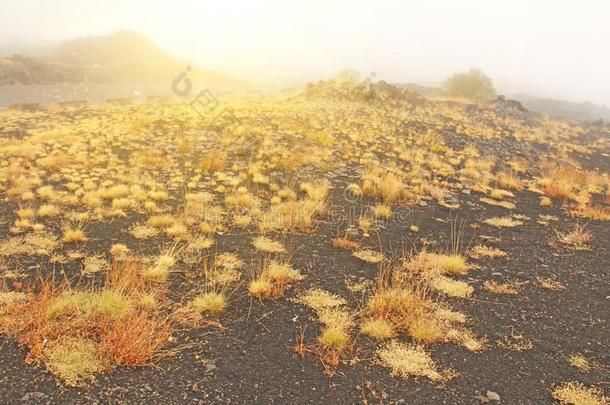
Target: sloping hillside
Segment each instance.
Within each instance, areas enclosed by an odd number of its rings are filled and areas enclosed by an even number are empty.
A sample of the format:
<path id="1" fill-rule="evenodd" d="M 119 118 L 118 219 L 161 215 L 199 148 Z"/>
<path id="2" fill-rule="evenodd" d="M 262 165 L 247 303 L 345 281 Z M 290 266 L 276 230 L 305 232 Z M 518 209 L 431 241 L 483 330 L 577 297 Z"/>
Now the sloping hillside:
<path id="1" fill-rule="evenodd" d="M 216 72 L 194 67 L 188 62 L 174 58 L 143 36 L 133 31 L 121 31 L 107 36 L 91 36 L 65 42 L 49 52 L 49 57 L 44 60 L 16 56 L 2 59 L 0 66 L 0 84 L 36 84 L 94 82 L 153 81 L 170 81 L 187 66 L 192 66 L 190 77 L 194 84 L 213 88 L 236 89 L 247 87 L 247 84 Z"/>

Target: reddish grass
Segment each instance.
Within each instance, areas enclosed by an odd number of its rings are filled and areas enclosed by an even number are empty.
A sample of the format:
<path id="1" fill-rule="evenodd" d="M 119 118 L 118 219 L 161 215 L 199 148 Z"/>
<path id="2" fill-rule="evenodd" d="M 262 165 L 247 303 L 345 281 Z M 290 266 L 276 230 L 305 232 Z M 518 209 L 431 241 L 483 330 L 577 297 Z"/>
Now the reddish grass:
<path id="1" fill-rule="evenodd" d="M 104 288 L 100 290 L 87 289 L 70 290 L 67 282 L 57 286 L 52 280 L 44 281 L 37 289 L 31 288 L 26 299 L 17 303 L 2 308 L 3 315 L 0 319 L 0 333 L 12 338 L 29 350 L 25 362 L 30 363 L 42 360 L 46 341 L 85 337 L 99 343 L 101 357 L 105 358 L 108 369 L 119 365 L 136 366 L 151 364 L 158 356 L 161 349 L 167 342 L 173 330 L 172 324 L 160 315 L 156 313 L 142 311 L 135 306 L 130 306 L 119 318 L 106 315 L 97 309 L 86 311 L 68 309 L 54 317 L 49 317 L 48 310 L 53 300 L 65 293 L 72 291 L 91 293 L 93 297 L 102 291 L 114 291 L 126 297 L 137 297 L 143 284 L 139 274 L 141 264 L 133 259 L 113 263 L 108 273 Z"/>
<path id="2" fill-rule="evenodd" d="M 101 350 L 113 365 L 140 366 L 149 365 L 157 357 L 159 352 L 168 341 L 173 329 L 168 321 L 159 317 L 155 317 L 144 313 L 134 313 L 126 316 L 118 321 L 107 324 L 100 332 Z"/>
<path id="3" fill-rule="evenodd" d="M 358 249 L 362 246 L 359 242 L 350 240 L 346 238 L 333 238 L 332 241 L 333 245 L 338 248 L 349 250 L 354 250 Z"/>

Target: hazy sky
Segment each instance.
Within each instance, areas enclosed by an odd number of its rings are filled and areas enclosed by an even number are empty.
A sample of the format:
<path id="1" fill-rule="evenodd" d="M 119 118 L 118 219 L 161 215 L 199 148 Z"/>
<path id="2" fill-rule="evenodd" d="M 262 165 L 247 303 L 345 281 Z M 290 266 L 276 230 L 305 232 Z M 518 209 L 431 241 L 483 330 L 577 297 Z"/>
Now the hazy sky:
<path id="1" fill-rule="evenodd" d="M 606 0 L 521 0 L 499 1 L 488 0 L 354 1 L 309 0 L 300 2 L 287 0 L 237 1 L 174 0 L 170 1 L 131 0 L 0 0 L 0 45 L 15 39 L 42 40 L 58 40 L 89 35 L 106 34 L 121 29 L 132 29 L 140 32 L 173 55 L 192 60 L 202 66 L 254 82 L 294 83 L 326 78 L 341 69 L 351 67 L 366 75 L 373 70 L 380 79 L 399 82 L 438 83 L 452 72 L 478 66 L 493 78 L 500 91 L 529 93 L 578 101 L 589 100 L 610 106 L 610 1 Z"/>

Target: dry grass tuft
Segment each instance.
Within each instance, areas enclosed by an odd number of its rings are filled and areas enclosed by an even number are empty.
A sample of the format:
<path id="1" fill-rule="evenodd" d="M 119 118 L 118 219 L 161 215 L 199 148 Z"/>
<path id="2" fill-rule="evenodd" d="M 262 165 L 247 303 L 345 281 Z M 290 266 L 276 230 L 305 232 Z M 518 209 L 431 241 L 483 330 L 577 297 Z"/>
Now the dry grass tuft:
<path id="1" fill-rule="evenodd" d="M 138 239 L 148 239 L 157 236 L 160 232 L 155 228 L 141 224 L 135 224 L 130 230 L 131 235 Z"/>
<path id="2" fill-rule="evenodd" d="M 519 352 L 530 350 L 534 347 L 533 342 L 522 335 L 513 331 L 511 334 L 505 337 L 501 340 L 496 341 L 497 346 L 504 349 L 512 351 Z"/>
<path id="3" fill-rule="evenodd" d="M 433 316 L 418 316 L 408 323 L 408 332 L 409 334 L 415 342 L 425 345 L 442 341 L 446 334 L 445 325 Z"/>
<path id="4" fill-rule="evenodd" d="M 267 278 L 262 277 L 251 281 L 248 287 L 248 290 L 252 296 L 261 299 L 267 298 L 271 296 L 273 291 L 273 283 Z"/>
<path id="5" fill-rule="evenodd" d="M 430 286 L 434 289 L 445 294 L 453 297 L 466 298 L 470 297 L 474 291 L 474 288 L 465 282 L 456 280 L 444 276 L 440 276 L 435 278 L 430 282 Z"/>
<path id="6" fill-rule="evenodd" d="M 339 352 L 343 351 L 349 342 L 349 336 L 347 332 L 343 329 L 339 327 L 324 327 L 318 339 L 321 345 L 324 349 Z"/>
<path id="7" fill-rule="evenodd" d="M 587 206 L 577 208 L 577 209 L 570 211 L 570 215 L 577 217 L 586 218 L 597 221 L 610 221 L 610 208 L 605 207 L 601 206 L 589 205 L 585 205 Z"/>
<path id="8" fill-rule="evenodd" d="M 200 312 L 207 313 L 216 316 L 222 313 L 226 308 L 226 299 L 225 295 L 221 292 L 215 292 L 211 291 L 202 294 L 196 297 L 192 302 L 193 307 Z"/>
<path id="9" fill-rule="evenodd" d="M 324 325 L 320 335 L 317 340 L 317 344 L 312 351 L 318 354 L 325 368 L 325 373 L 329 375 L 333 375 L 339 363 L 340 358 L 350 343 L 350 339 L 349 332 L 354 323 L 352 315 L 343 307 L 347 302 L 342 298 L 321 289 L 313 289 L 293 300 L 296 302 L 308 306 L 314 310 L 318 317 L 318 321 Z"/>
<path id="10" fill-rule="evenodd" d="M 437 266 L 444 273 L 462 275 L 464 275 L 468 273 L 469 268 L 465 257 L 459 254 L 428 254 L 427 257 L 430 261 L 433 266 Z"/>
<path id="11" fill-rule="evenodd" d="M 130 253 L 130 249 L 124 244 L 116 243 L 118 244 L 113 244 L 110 249 L 110 254 L 118 258 L 124 257 L 128 255 Z"/>
<path id="12" fill-rule="evenodd" d="M 267 253 L 285 253 L 286 249 L 281 242 L 274 241 L 264 236 L 256 237 L 252 243 L 255 248 L 260 251 Z"/>
<path id="13" fill-rule="evenodd" d="M 506 257 L 507 253 L 499 249 L 482 245 L 478 245 L 471 249 L 470 253 L 470 257 L 477 259 L 484 257 L 488 257 L 492 258 L 499 257 Z"/>
<path id="14" fill-rule="evenodd" d="M 142 271 L 142 277 L 148 281 L 161 282 L 165 281 L 169 276 L 173 268 L 176 263 L 176 258 L 172 252 L 168 252 L 160 255 L 156 258 L 153 264 Z"/>
<path id="15" fill-rule="evenodd" d="M 569 246 L 574 249 L 579 250 L 590 250 L 590 243 L 593 237 L 592 233 L 590 231 L 586 230 L 586 226 L 578 223 L 576 223 L 573 229 L 569 232 L 556 232 L 556 240 L 560 243 Z"/>
<path id="16" fill-rule="evenodd" d="M 402 378 L 406 380 L 410 377 L 424 377 L 434 381 L 441 381 L 447 378 L 442 372 L 438 371 L 438 367 L 428 353 L 427 354 L 421 346 L 409 345 L 395 341 L 391 341 L 376 352 L 379 359 L 380 364 L 390 369 L 393 376 Z"/>
<path id="17" fill-rule="evenodd" d="M 337 307 L 348 304 L 344 298 L 321 289 L 311 289 L 304 294 L 295 299 L 294 301 L 300 304 L 307 306 L 311 308 L 317 312 L 323 309 Z"/>
<path id="18" fill-rule="evenodd" d="M 346 238 L 333 238 L 332 241 L 333 246 L 334 246 L 338 248 L 349 250 L 355 250 L 360 248 L 361 246 L 360 242 L 350 240 Z"/>
<path id="19" fill-rule="evenodd" d="M 77 337 L 73 337 L 65 339 L 59 339 L 49 342 L 43 353 L 43 360 L 48 370 L 56 376 L 65 384 L 69 386 L 75 386 L 80 384 L 85 380 L 92 380 L 96 374 L 102 371 L 107 367 L 104 361 L 101 357 L 99 348 L 97 344 L 91 340 Z"/>
<path id="20" fill-rule="evenodd" d="M 11 306 L 22 302 L 27 299 L 27 295 L 23 292 L 11 291 L 2 291 L 0 294 L 0 308 L 4 306 Z"/>
<path id="21" fill-rule="evenodd" d="M 86 258 L 83 262 L 83 266 L 82 272 L 86 274 L 91 274 L 96 273 L 108 270 L 109 264 L 107 260 L 101 256 L 97 255 L 98 256 L 90 256 Z"/>
<path id="22" fill-rule="evenodd" d="M 392 218 L 392 214 L 393 215 L 391 206 L 387 204 L 377 204 L 374 208 L 374 216 L 377 218 L 384 219 L 388 219 Z"/>
<path id="23" fill-rule="evenodd" d="M 351 255 L 370 264 L 377 264 L 382 262 L 386 258 L 382 253 L 378 252 L 368 249 L 358 250 Z"/>
<path id="24" fill-rule="evenodd" d="M 87 239 L 83 230 L 84 229 L 69 227 L 64 230 L 63 237 L 63 242 L 68 243 L 80 243 L 86 241 Z"/>
<path id="25" fill-rule="evenodd" d="M 369 319 L 363 322 L 361 326 L 361 332 L 377 340 L 383 340 L 387 339 L 392 338 L 395 334 L 394 328 L 390 322 L 384 319 L 376 319 L 372 318 L 374 319 Z"/>
<path id="26" fill-rule="evenodd" d="M 514 227 L 519 226 L 523 224 L 523 222 L 514 219 L 510 217 L 492 217 L 494 218 L 489 218 L 483 221 L 487 224 L 496 227 Z"/>
<path id="27" fill-rule="evenodd" d="M 498 206 L 508 209 L 515 209 L 516 207 L 517 206 L 513 203 L 509 201 L 499 201 L 493 198 L 482 197 L 480 200 L 482 202 L 489 205 Z M 502 199 L 502 196 L 498 197 Z"/>
<path id="28" fill-rule="evenodd" d="M 578 353 L 570 355 L 567 359 L 568 363 L 583 372 L 588 372 L 590 371 L 592 367 L 589 361 L 582 354 Z"/>
<path id="29" fill-rule="evenodd" d="M 554 399 L 565 405 L 571 404 L 578 405 L 607 405 L 609 401 L 609 398 L 605 396 L 600 389 L 591 387 L 589 388 L 585 387 L 582 383 L 573 381 L 571 382 L 566 382 L 558 386 L 553 387 L 551 394 Z"/>
<path id="30" fill-rule="evenodd" d="M 537 276 L 536 278 L 539 284 L 542 288 L 544 288 L 556 291 L 561 291 L 565 289 L 567 287 L 558 281 L 554 280 L 550 278 L 542 277 Z"/>
<path id="31" fill-rule="evenodd" d="M 448 341 L 452 341 L 456 343 L 460 344 L 467 349 L 473 352 L 479 352 L 485 349 L 488 341 L 484 338 L 478 338 L 474 335 L 472 331 L 465 329 L 459 328 L 455 328 L 449 330 L 444 338 Z"/>
<path id="32" fill-rule="evenodd" d="M 484 282 L 484 288 L 489 291 L 496 294 L 515 295 L 519 294 L 521 290 L 521 286 L 525 283 L 521 282 L 515 281 L 514 280 L 505 282 L 504 283 L 489 280 Z"/>
<path id="33" fill-rule="evenodd" d="M 57 237 L 49 233 L 37 233 L 33 234 L 29 234 L 23 237 L 20 236 L 11 238 L 0 242 L 0 256 L 9 256 L 30 254 L 39 255 L 50 255 L 53 251 L 59 247 L 60 243 Z"/>

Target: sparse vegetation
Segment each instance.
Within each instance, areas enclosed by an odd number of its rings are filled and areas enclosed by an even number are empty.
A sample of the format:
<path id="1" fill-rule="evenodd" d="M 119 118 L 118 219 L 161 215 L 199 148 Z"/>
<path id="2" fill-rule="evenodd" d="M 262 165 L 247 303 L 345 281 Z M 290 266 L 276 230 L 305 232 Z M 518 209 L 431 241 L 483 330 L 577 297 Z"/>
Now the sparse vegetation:
<path id="1" fill-rule="evenodd" d="M 565 367 L 550 368 L 553 362 L 542 362 L 535 369 L 560 381 L 580 372 L 589 384 L 599 371 L 594 359 L 603 357 L 593 326 L 603 324 L 605 313 L 595 300 L 603 296 L 604 241 L 608 239 L 609 182 L 600 159 L 608 148 L 603 126 L 585 126 L 530 114 L 501 99 L 485 103 L 491 93 L 467 90 L 477 104 L 420 97 L 409 90 L 384 83 L 347 81 L 317 83 L 291 97 L 230 95 L 231 109 L 240 120 L 195 113 L 191 105 L 173 100 L 122 105 L 60 106 L 53 110 L 0 112 L 0 197 L 0 331 L 3 340 L 17 342 L 26 350 L 26 363 L 41 366 L 65 385 L 86 385 L 103 373 L 94 386 L 107 393 L 117 366 L 126 382 L 125 402 L 158 395 L 153 376 L 185 377 L 184 401 L 210 397 L 221 381 L 234 388 L 233 353 L 248 356 L 243 367 L 276 367 L 283 372 L 259 384 L 254 394 L 293 395 L 280 387 L 288 379 L 310 387 L 310 371 L 295 379 L 295 370 L 320 366 L 326 375 L 342 374 L 342 394 L 356 390 L 362 399 L 344 394 L 346 402 L 393 402 L 405 391 L 389 378 L 416 378 L 413 401 L 458 373 L 439 367 L 457 367 L 470 381 L 501 366 L 515 373 L 514 358 L 526 368 L 556 335 L 573 329 L 578 309 L 586 308 L 591 328 L 579 328 L 574 340 L 562 341 L 561 353 L 578 353 L 559 359 Z M 591 400 L 592 389 L 573 383 L 553 388 L 557 401 Z M 130 386 L 134 366 L 160 365 L 142 375 L 151 389 Z M 534 399 L 550 388 L 525 377 L 515 384 L 531 390 Z M 10 355 L 8 374 L 21 354 L 10 342 L 0 348 Z M 460 345 L 460 363 L 447 354 L 446 345 Z M 371 362 L 381 364 L 389 374 L 369 374 Z M 455 398 L 469 399 L 478 387 L 469 387 L 467 398 L 458 383 Z M 499 391 L 503 401 L 521 401 L 522 397 Z M 527 336 L 505 328 L 517 328 L 522 319 Z M 372 388 L 365 380 L 374 376 L 380 382 Z M 38 381 L 38 371 L 30 370 L 25 374 Z M 286 352 L 291 346 L 303 362 Z M 540 328 L 526 327 L 534 317 Z M 201 376 L 186 378 L 185 369 Z M 91 392 L 87 385 L 75 395 Z M 421 388 L 423 378 L 434 384 Z M 438 395 L 422 401 L 439 402 Z"/>

